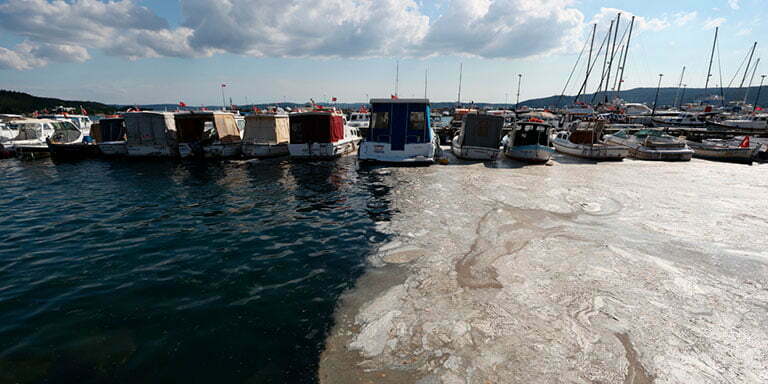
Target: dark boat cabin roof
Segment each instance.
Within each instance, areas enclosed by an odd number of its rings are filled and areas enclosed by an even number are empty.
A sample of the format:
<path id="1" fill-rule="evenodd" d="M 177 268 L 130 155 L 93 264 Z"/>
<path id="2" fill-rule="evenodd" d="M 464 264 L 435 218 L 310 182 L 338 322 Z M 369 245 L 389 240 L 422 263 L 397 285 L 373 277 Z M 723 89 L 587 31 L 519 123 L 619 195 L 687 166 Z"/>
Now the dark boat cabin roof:
<path id="1" fill-rule="evenodd" d="M 290 115 L 290 144 L 330 143 L 335 143 L 345 138 L 343 116 L 339 114 L 331 112 L 322 112 L 314 111 L 294 114 Z"/>
<path id="2" fill-rule="evenodd" d="M 472 113 L 465 116 L 464 126 L 462 132 L 462 145 L 468 146 L 488 148 L 498 148 L 500 144 L 505 118 L 502 116 Z"/>

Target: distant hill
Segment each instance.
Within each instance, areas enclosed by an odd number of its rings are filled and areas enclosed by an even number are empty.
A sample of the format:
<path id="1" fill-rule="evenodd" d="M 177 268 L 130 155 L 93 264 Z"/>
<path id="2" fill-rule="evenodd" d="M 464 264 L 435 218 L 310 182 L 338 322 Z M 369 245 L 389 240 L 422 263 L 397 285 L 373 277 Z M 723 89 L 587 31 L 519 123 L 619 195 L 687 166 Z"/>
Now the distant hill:
<path id="1" fill-rule="evenodd" d="M 4 90 L 0 90 L 0 113 L 9 114 L 29 114 L 35 111 L 52 110 L 58 106 L 71 107 L 79 109 L 81 106 L 86 109 L 89 114 L 113 113 L 116 107 L 100 103 L 88 101 L 71 101 L 52 98 L 37 97 L 26 93 Z"/>
<path id="2" fill-rule="evenodd" d="M 714 88 L 705 89 L 701 88 L 686 88 L 684 93 L 676 88 L 660 88 L 659 93 L 658 106 L 669 106 L 673 105 L 678 94 L 682 94 L 683 98 L 683 103 L 688 103 L 702 100 L 714 95 L 720 95 L 720 88 Z M 656 88 L 636 88 L 620 92 L 620 97 L 628 102 L 637 103 L 644 103 L 650 106 L 653 104 L 656 92 Z M 551 97 L 527 100 L 519 104 L 534 108 L 553 107 L 558 105 L 563 106 L 574 102 L 576 96 L 565 96 L 560 99 L 560 96 L 549 96 Z M 746 89 L 731 88 L 722 90 L 725 96 L 726 102 L 730 101 L 743 100 Z M 581 96 L 578 100 L 591 104 L 594 99 L 596 104 L 605 100 L 605 95 L 601 93 L 593 99 L 594 94 L 589 94 Z M 758 87 L 750 87 L 747 103 L 754 104 L 758 91 Z M 761 93 L 759 106 L 764 106 L 768 101 L 768 87 L 764 87 Z M 613 93 L 609 93 L 609 99 L 613 97 Z"/>

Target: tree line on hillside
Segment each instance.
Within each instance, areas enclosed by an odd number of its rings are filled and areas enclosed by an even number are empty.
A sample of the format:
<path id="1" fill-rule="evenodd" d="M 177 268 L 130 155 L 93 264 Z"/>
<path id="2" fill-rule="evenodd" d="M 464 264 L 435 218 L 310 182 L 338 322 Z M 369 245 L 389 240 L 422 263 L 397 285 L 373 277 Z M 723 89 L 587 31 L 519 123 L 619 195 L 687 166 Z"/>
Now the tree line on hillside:
<path id="1" fill-rule="evenodd" d="M 74 108 L 79 111 L 81 107 L 86 110 L 89 114 L 110 114 L 115 112 L 115 107 L 100 103 L 87 101 L 71 101 L 52 98 L 37 97 L 26 93 L 6 90 L 0 90 L 0 114 L 29 114 L 37 111 L 41 113 L 46 110 L 51 111 L 60 106 Z"/>

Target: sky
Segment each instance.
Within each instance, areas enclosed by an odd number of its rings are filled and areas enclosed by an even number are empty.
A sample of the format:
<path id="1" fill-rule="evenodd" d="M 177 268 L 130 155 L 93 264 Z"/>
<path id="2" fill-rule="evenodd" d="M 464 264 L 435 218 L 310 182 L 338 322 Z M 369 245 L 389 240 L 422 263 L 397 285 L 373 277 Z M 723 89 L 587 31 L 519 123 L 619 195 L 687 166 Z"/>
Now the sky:
<path id="1" fill-rule="evenodd" d="M 400 97 L 424 97 L 425 93 L 433 101 L 457 101 L 460 69 L 463 65 L 461 101 L 515 103 L 520 78 L 520 100 L 561 94 L 573 68 L 577 69 L 565 92 L 574 95 L 584 81 L 592 25 L 598 24 L 593 54 L 597 53 L 611 22 L 620 12 L 619 36 L 626 36 L 631 15 L 636 17 L 625 68 L 623 88 L 655 87 L 662 73 L 662 86 L 678 86 L 683 66 L 687 66 L 683 82 L 689 87 L 704 87 L 715 28 L 719 26 L 719 42 L 710 85 L 740 85 L 747 56 L 755 40 L 758 44 L 753 64 L 763 51 L 758 36 L 768 36 L 765 0 L 613 0 L 111 0 L 0 0 L 0 88 L 22 91 L 36 95 L 119 104 L 185 103 L 189 105 L 217 105 L 222 103 L 221 84 L 226 84 L 225 97 L 238 104 L 251 103 L 324 101 L 336 97 L 339 102 L 359 102 L 376 97 L 388 97 L 397 90 Z M 604 49 L 588 81 L 588 90 L 596 89 L 599 81 Z M 756 79 L 768 71 L 768 61 L 758 67 Z"/>

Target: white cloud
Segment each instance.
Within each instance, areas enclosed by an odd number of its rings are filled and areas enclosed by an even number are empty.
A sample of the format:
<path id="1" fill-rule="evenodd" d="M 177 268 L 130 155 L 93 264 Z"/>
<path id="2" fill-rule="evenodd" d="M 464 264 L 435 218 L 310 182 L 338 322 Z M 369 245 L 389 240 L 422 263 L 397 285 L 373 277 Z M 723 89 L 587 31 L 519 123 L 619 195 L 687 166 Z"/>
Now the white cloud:
<path id="1" fill-rule="evenodd" d="M 683 26 L 687 24 L 697 18 L 698 14 L 696 10 L 691 12 L 686 12 L 688 13 L 683 12 L 677 13 L 674 16 L 674 24 L 678 26 Z"/>
<path id="2" fill-rule="evenodd" d="M 706 30 L 710 30 L 720 26 L 726 22 L 726 19 L 722 17 L 717 17 L 719 18 L 709 18 L 704 22 L 703 29 Z"/>
<path id="3" fill-rule="evenodd" d="M 728 4 L 731 9 L 736 10 L 740 9 L 739 0 L 728 0 Z"/>
<path id="4" fill-rule="evenodd" d="M 622 13 L 619 29 L 622 31 L 629 26 L 630 19 L 635 16 L 635 28 L 641 31 L 660 31 L 669 27 L 670 25 L 669 21 L 664 18 L 649 18 L 635 15 L 633 13 L 623 10 L 615 8 L 601 8 L 600 12 L 593 17 L 590 23 L 598 23 L 601 29 L 609 29 L 610 21 L 616 19 L 618 13 Z"/>
<path id="5" fill-rule="evenodd" d="M 182 25 L 173 27 L 164 19 L 134 0 L 113 0 L 105 2 L 97 0 L 0 0 L 0 28 L 27 39 L 23 46 L 2 49 L 0 64 L 3 68 L 28 69 L 45 65 L 49 62 L 81 62 L 90 59 L 89 50 L 99 50 L 107 54 L 132 60 L 157 57 L 203 57 L 223 52 L 258 57 L 344 57 L 350 58 L 446 55 L 463 55 L 491 58 L 525 58 L 578 49 L 583 41 L 584 15 L 574 7 L 572 0 L 448 0 L 440 7 L 442 14 L 431 19 L 415 0 L 181 0 Z M 666 18 L 638 17 L 635 24 L 639 30 L 660 31 L 672 25 Z M 604 8 L 592 19 L 604 28 L 620 9 Z M 696 12 L 674 15 L 674 22 L 680 26 L 696 17 Z M 622 29 L 627 27 L 631 13 L 622 10 Z"/>
<path id="6" fill-rule="evenodd" d="M 751 34 L 752 32 L 752 28 L 741 28 L 736 34 L 736 36 L 746 36 Z"/>

